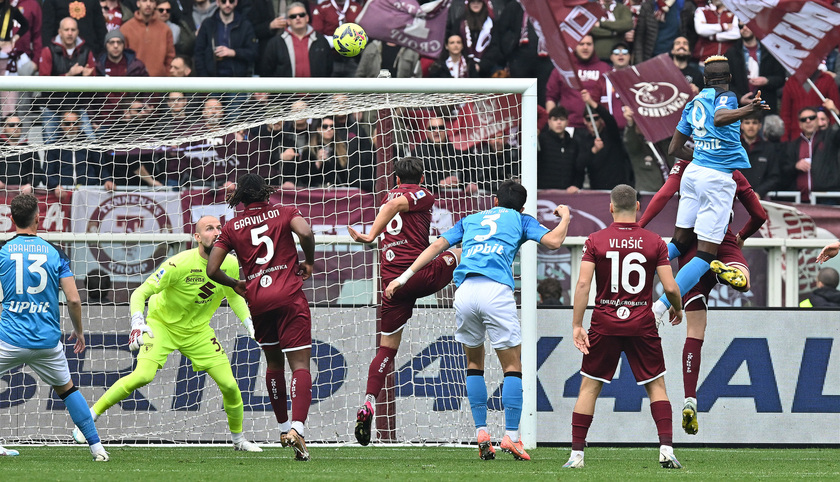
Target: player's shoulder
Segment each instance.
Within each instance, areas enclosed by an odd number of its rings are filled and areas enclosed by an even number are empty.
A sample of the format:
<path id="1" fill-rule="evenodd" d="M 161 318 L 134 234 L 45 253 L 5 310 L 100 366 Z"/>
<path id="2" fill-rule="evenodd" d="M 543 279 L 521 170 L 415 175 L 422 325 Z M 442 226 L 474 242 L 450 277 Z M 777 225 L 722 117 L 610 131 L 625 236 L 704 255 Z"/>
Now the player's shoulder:
<path id="1" fill-rule="evenodd" d="M 171 257 L 166 259 L 161 265 L 161 268 L 169 271 L 187 269 L 197 263 L 197 257 L 201 257 L 198 253 L 198 248 L 195 248 L 186 250 L 176 254 Z"/>

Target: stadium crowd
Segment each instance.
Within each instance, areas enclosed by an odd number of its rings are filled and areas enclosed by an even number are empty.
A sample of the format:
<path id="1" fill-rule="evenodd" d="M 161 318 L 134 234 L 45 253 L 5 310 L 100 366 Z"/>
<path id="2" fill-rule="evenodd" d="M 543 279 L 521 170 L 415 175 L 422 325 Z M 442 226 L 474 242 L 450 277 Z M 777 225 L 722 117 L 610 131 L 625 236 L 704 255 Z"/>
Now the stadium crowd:
<path id="1" fill-rule="evenodd" d="M 375 77 L 386 68 L 392 77 L 537 77 L 541 109 L 538 163 L 540 189 L 610 189 L 625 182 L 644 192 L 655 192 L 663 183 L 662 172 L 675 164 L 660 144 L 654 152 L 604 74 L 668 53 L 697 93 L 703 87 L 702 60 L 712 54 L 726 54 L 733 74 L 732 89 L 744 105 L 760 90 L 771 108 L 768 114 L 743 121 L 742 140 L 753 166 L 743 173 L 763 198 L 777 191 L 799 192 L 804 203 L 812 192 L 840 191 L 840 130 L 834 120 L 840 104 L 838 48 L 834 49 L 810 78 L 822 97 L 811 86 L 788 80 L 786 71 L 752 32 L 717 0 L 601 0 L 606 14 L 574 48 L 577 73 L 584 91 L 569 90 L 550 60 L 530 18 L 516 0 L 453 0 L 448 16 L 443 53 L 439 58 L 426 58 L 408 48 L 372 39 L 359 57 L 343 58 L 330 47 L 336 26 L 356 20 L 364 0 L 101 0 L 98 7 L 93 0 L 18 0 L 1 4 L 14 21 L 0 29 L 0 69 L 11 75 L 226 77 Z M 0 185 L 61 189 L 67 185 L 219 186 L 235 181 L 233 172 L 259 172 L 273 185 L 290 188 L 349 186 L 372 191 L 375 172 L 375 111 L 345 116 L 288 121 L 155 150 L 109 151 L 49 149 L 49 143 L 105 136 L 122 127 L 141 133 L 156 122 L 186 136 L 218 127 L 265 103 L 267 94 L 200 96 L 171 92 L 166 98 L 109 93 L 104 97 L 63 92 L 33 94 L 2 92 L 2 145 L 19 146 L 30 141 L 35 126 L 47 148 L 44 153 L 9 155 L 0 170 Z M 511 168 L 517 156 L 517 135 L 498 135 L 461 152 L 451 142 L 448 128 L 458 109 L 424 115 L 420 138 L 400 144 L 401 153 L 422 156 L 433 189 L 492 190 L 498 180 L 519 175 Z M 291 110 L 306 108 L 307 98 L 290 104 Z M 585 115 L 587 103 L 594 115 Z"/>

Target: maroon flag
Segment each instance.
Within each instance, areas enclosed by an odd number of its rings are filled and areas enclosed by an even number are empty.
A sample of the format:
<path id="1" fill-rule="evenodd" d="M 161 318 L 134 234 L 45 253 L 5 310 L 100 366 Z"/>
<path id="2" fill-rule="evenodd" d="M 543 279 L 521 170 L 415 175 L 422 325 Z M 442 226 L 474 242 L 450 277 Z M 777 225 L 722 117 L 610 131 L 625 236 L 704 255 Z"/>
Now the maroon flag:
<path id="1" fill-rule="evenodd" d="M 581 38 L 588 33 L 603 14 L 603 10 L 599 3 L 585 0 L 520 0 L 524 11 L 531 17 L 540 38 L 540 46 L 545 48 L 555 66 L 569 86 L 576 90 L 582 90 L 574 65 L 572 48 L 577 45 Z"/>
<path id="2" fill-rule="evenodd" d="M 742 21 L 746 23 L 759 40 L 788 71 L 797 82 L 804 83 L 817 68 L 822 60 L 840 41 L 840 9 L 815 1 L 793 0 L 764 1 L 748 0 L 723 0 L 724 5 Z"/>
<path id="3" fill-rule="evenodd" d="M 364 29 L 370 38 L 393 43 L 415 50 L 424 56 L 435 58 L 439 56 L 443 48 L 448 12 L 452 0 L 439 0 L 420 6 L 417 0 L 369 0 L 355 20 Z"/>
<path id="4" fill-rule="evenodd" d="M 520 94 L 509 94 L 505 96 L 476 101 L 465 104 L 454 121 L 449 126 L 450 131 L 449 137 L 455 148 L 459 150 L 466 150 L 476 144 L 498 135 L 507 135 L 510 131 L 511 127 L 519 125 L 520 117 Z"/>
<path id="5" fill-rule="evenodd" d="M 654 142 L 673 136 L 675 126 L 679 121 L 684 107 L 691 97 L 691 88 L 684 76 L 672 61 L 668 54 L 662 54 L 645 62 L 605 74 L 618 92 L 624 104 L 634 110 L 634 119 L 646 140 Z"/>

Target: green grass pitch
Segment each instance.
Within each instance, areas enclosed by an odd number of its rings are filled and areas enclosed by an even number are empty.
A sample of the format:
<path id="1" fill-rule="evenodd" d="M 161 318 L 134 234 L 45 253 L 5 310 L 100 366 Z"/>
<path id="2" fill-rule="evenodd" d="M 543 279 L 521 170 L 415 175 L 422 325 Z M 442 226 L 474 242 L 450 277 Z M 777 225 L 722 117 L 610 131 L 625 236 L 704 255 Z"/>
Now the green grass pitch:
<path id="1" fill-rule="evenodd" d="M 840 480 L 840 449 L 728 449 L 676 448 L 675 453 L 685 467 L 682 471 L 659 468 L 657 448 L 619 448 L 591 447 L 586 450 L 586 467 L 582 469 L 561 469 L 569 454 L 568 448 L 539 448 L 531 451 L 531 462 L 514 461 L 510 455 L 497 451 L 497 460 L 480 462 L 475 448 L 399 447 L 352 447 L 318 446 L 310 448 L 312 459 L 309 463 L 294 462 L 291 448 L 269 447 L 262 453 L 233 452 L 232 447 L 108 447 L 112 460 L 107 463 L 92 463 L 87 447 L 23 446 L 16 447 L 22 454 L 16 457 L 0 457 L 0 479 L 7 481 L 69 480 L 92 481 L 186 481 L 215 480 L 224 481 L 267 480 L 427 480 L 441 482 L 465 480 L 556 480 L 562 478 L 593 480 L 644 480 L 672 478 L 700 480 L 791 480 L 805 478 L 816 480 Z"/>

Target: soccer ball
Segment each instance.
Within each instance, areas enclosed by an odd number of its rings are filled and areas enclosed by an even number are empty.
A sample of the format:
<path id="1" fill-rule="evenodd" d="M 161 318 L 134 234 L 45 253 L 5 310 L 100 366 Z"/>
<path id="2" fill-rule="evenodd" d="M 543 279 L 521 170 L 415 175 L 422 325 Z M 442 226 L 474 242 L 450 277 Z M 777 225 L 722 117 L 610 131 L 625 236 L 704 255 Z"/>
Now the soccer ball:
<path id="1" fill-rule="evenodd" d="M 368 39 L 366 32 L 358 24 L 352 23 L 346 23 L 339 26 L 335 31 L 333 37 L 334 49 L 341 55 L 347 57 L 353 57 L 359 54 L 366 46 Z"/>

